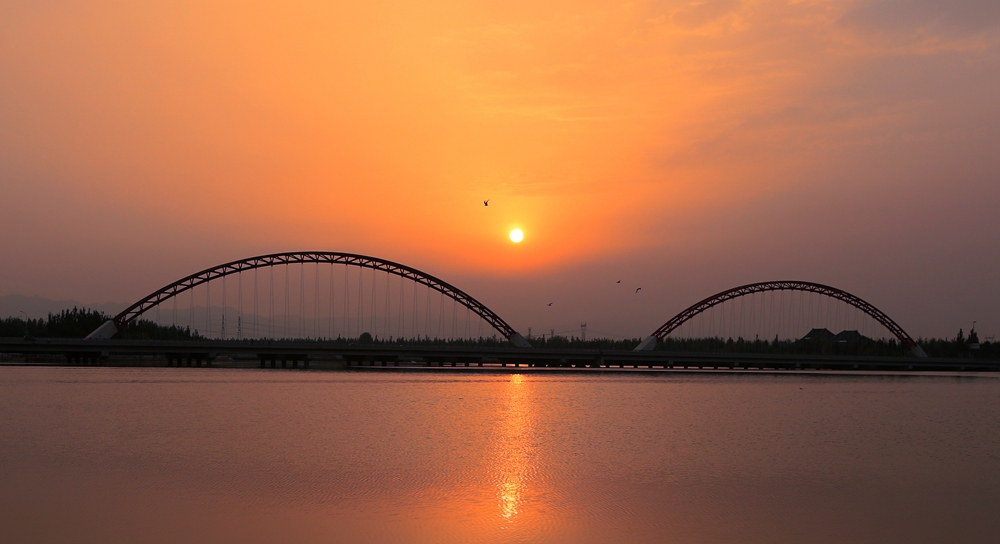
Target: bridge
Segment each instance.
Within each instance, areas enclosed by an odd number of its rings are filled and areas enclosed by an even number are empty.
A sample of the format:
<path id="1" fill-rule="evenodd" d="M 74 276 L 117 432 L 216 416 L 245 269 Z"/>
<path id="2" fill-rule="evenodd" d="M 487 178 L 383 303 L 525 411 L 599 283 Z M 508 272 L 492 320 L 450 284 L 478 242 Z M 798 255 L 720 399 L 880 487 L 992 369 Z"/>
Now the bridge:
<path id="1" fill-rule="evenodd" d="M 435 291 L 468 309 L 487 323 L 516 347 L 530 347 L 529 343 L 506 322 L 483 304 L 460 289 L 429 274 L 408 266 L 382 259 L 358 254 L 316 251 L 312 252 L 295 252 L 271 254 L 234 261 L 203 270 L 176 281 L 148 295 L 133 304 L 90 334 L 87 338 L 98 339 L 107 339 L 151 309 L 186 292 L 193 292 L 194 288 L 234 275 L 241 279 L 244 272 L 293 264 L 339 265 L 382 272 L 401 278 Z M 363 301 L 359 299 L 359 305 L 363 310 Z M 317 271 L 317 285 L 320 278 Z M 288 277 L 286 273 L 286 293 Z M 331 291 L 331 309 L 333 304 Z"/>
<path id="2" fill-rule="evenodd" d="M 854 295 L 836 288 L 816 283 L 797 281 L 770 281 L 744 285 L 721 292 L 701 300 L 674 316 L 646 338 L 634 349 L 641 351 L 654 349 L 658 342 L 687 322 L 711 308 L 731 300 L 759 293 L 782 291 L 793 291 L 818 294 L 835 300 L 839 300 L 859 310 L 875 320 L 895 336 L 906 349 L 916 356 L 923 358 L 928 356 L 899 325 L 883 312 L 871 304 Z"/>
<path id="3" fill-rule="evenodd" d="M 405 369 L 433 372 L 440 371 L 548 372 L 552 371 L 650 373 L 675 372 L 783 372 L 832 371 L 947 372 L 951 371 L 1000 372 L 1000 361 L 946 358 L 883 357 L 750 353 L 722 353 L 573 349 L 541 349 L 496 347 L 338 344 L 321 342 L 206 340 L 201 341 L 45 339 L 31 341 L 18 338 L 1 338 L 0 354 L 19 354 L 19 361 L 4 362 L 0 356 L 0 364 L 92 366 L 139 366 L 293 369 L 346 369 L 375 371 Z"/>
<path id="4" fill-rule="evenodd" d="M 633 352 L 590 350 L 538 350 L 499 315 L 465 291 L 426 272 L 388 260 L 352 253 L 314 251 L 276 253 L 237 260 L 202 270 L 171 283 L 138 300 L 82 340 L 2 341 L 0 352 L 45 355 L 61 353 L 69 364 L 84 364 L 113 359 L 112 354 L 129 356 L 156 354 L 172 366 L 209 364 L 220 357 L 251 358 L 262 365 L 308 365 L 310 361 L 333 361 L 342 366 L 457 365 L 544 368 L 708 368 L 843 368 L 914 368 L 913 363 L 854 357 L 844 361 L 829 356 L 671 353 L 657 348 L 668 336 L 724 304 L 765 293 L 794 292 L 810 294 L 841 303 L 874 320 L 920 360 L 928 356 L 896 322 L 872 304 L 848 292 L 822 284 L 799 281 L 773 281 L 748 284 L 723 291 L 692 304 L 645 337 Z M 203 337 L 195 341 L 159 339 L 137 341 L 111 337 L 154 313 L 159 324 L 161 307 L 172 309 L 172 331 L 178 328 L 178 299 L 186 297 L 187 329 L 198 326 L 217 339 Z M 458 331 L 460 308 L 466 312 L 466 334 L 470 331 L 472 318 L 479 320 L 480 334 L 484 324 L 512 346 L 414 346 L 413 339 L 430 340 L 436 316 L 438 334 L 446 330 L 445 317 L 450 320 L 453 332 Z M 381 325 L 381 341 L 369 346 L 342 340 L 363 332 L 376 332 Z M 290 315 L 295 291 L 299 291 L 298 341 L 294 340 Z M 227 319 L 236 310 L 236 334 L 227 335 Z M 762 309 L 750 306 L 750 313 L 771 320 Z M 221 305 L 212 297 L 211 284 L 221 293 Z M 204 294 L 203 307 L 196 300 L 196 288 Z M 258 271 L 269 270 L 264 282 L 259 282 Z M 355 280 L 351 271 L 357 274 L 355 292 L 348 288 Z M 227 293 L 227 279 L 237 284 Z M 283 326 L 284 340 L 274 334 Z M 274 308 L 284 304 L 284 315 Z M 298 277 L 289 269 L 298 265 Z M 243 321 L 252 315 L 252 327 Z M 445 303 L 453 305 L 450 317 Z M 307 279 L 307 266 L 313 267 Z M 431 297 L 438 294 L 438 305 Z"/>

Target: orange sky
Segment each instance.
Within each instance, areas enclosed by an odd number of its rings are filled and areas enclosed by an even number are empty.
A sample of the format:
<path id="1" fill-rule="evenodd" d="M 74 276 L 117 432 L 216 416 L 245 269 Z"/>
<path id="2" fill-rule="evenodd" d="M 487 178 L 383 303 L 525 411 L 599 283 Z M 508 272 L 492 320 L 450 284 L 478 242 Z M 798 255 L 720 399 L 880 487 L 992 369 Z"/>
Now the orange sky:
<path id="1" fill-rule="evenodd" d="M 570 298 L 612 276 L 629 275 L 652 296 L 639 309 L 594 296 L 553 320 L 571 322 L 604 319 L 617 332 L 640 335 L 696 299 L 737 284 L 780 278 L 820 281 L 855 291 L 923 334 L 948 335 L 974 318 L 1000 331 L 1000 233 L 996 213 L 1000 199 L 1000 8 L 994 0 L 886 1 L 388 2 L 31 2 L 0 2 L 0 187 L 3 191 L 0 292 L 125 303 L 196 269 L 263 252 L 303 249 L 355 251 L 412 264 L 462 286 L 522 327 L 533 323 L 532 307 L 509 293 Z M 515 225 L 525 231 L 525 241 L 515 247 L 506 236 Z"/>

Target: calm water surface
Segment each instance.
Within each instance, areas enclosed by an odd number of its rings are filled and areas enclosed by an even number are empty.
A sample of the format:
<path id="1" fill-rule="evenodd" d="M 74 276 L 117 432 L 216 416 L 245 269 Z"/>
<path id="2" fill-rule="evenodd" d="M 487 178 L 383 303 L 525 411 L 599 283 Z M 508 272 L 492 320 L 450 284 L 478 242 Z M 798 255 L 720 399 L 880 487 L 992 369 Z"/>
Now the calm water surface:
<path id="1" fill-rule="evenodd" d="M 0 542 L 146 543 L 453 542 L 877 543 L 1000 542 L 1000 379 L 989 377 L 710 375 L 614 376 L 299 372 L 202 369 L 0 368 Z"/>

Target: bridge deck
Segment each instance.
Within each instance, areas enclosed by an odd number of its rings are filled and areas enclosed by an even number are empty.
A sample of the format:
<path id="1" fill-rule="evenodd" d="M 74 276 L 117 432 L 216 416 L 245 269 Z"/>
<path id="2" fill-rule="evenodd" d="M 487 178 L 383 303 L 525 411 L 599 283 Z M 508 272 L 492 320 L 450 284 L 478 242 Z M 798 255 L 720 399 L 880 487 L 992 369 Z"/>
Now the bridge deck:
<path id="1" fill-rule="evenodd" d="M 93 340 L 73 339 L 0 339 L 0 362 L 18 363 L 135 366 L 204 366 L 288 368 L 401 368 L 426 367 L 515 369 L 644 370 L 798 370 L 950 372 L 961 371 L 1000 372 L 1000 361 L 965 359 L 898 357 L 858 357 L 846 356 L 646 351 L 559 350 L 508 348 L 324 344 L 320 342 Z"/>

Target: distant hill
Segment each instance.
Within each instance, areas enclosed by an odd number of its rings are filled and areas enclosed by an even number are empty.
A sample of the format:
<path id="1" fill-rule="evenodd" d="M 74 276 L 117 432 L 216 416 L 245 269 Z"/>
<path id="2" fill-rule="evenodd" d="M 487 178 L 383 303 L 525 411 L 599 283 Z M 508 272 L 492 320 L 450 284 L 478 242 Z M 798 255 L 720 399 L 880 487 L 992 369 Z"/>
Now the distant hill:
<path id="1" fill-rule="evenodd" d="M 74 300 L 51 300 L 36 296 L 27 296 L 16 294 L 0 296 L 0 319 L 8 317 L 22 317 L 20 312 L 23 311 L 32 319 L 44 318 L 50 313 L 56 314 L 64 310 L 68 310 L 74 307 L 81 308 L 85 307 L 89 309 L 99 311 L 113 316 L 127 307 L 128 303 L 83 304 Z"/>

